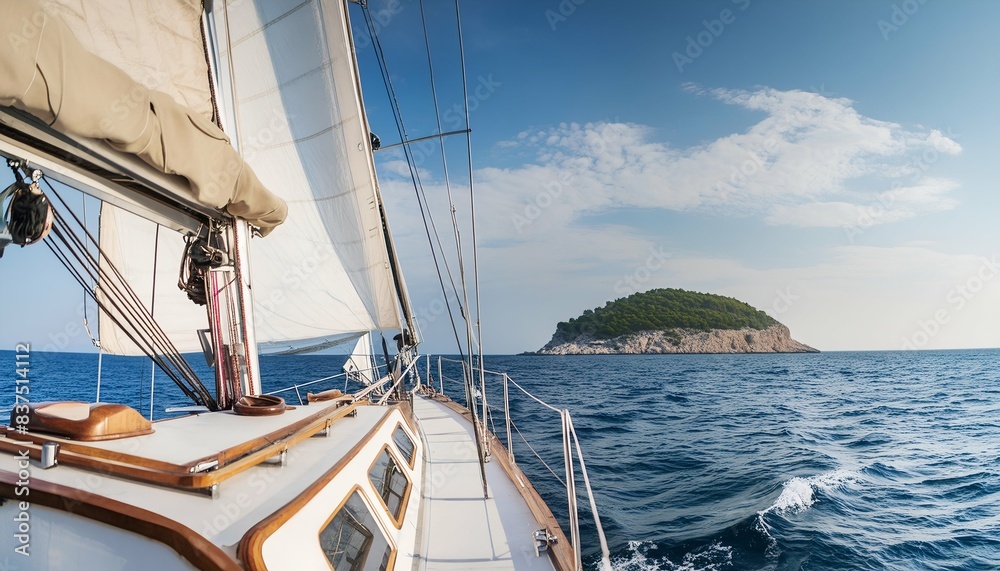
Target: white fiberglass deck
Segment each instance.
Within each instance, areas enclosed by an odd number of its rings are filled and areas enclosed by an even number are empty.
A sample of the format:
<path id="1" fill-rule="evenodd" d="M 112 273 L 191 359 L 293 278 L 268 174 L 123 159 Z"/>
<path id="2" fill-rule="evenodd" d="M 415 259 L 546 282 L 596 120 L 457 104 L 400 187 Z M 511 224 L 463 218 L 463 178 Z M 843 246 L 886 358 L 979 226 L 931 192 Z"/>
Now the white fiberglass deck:
<path id="1" fill-rule="evenodd" d="M 517 489 L 497 462 L 486 463 L 489 499 L 484 498 L 473 427 L 465 418 L 443 404 L 416 395 L 413 400 L 414 413 L 418 418 L 426 445 L 422 526 L 424 531 L 417 541 L 422 556 L 413 569 L 525 569 L 553 570 L 548 555 L 536 556 L 531 535 L 533 531 L 542 527 L 535 520 Z"/>

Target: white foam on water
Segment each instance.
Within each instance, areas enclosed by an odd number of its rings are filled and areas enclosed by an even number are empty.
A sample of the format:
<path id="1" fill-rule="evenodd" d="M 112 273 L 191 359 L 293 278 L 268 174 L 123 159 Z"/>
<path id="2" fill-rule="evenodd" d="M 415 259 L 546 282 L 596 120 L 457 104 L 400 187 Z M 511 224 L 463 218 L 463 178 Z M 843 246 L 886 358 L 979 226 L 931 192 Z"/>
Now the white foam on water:
<path id="1" fill-rule="evenodd" d="M 732 568 L 732 547 L 716 542 L 704 547 L 685 554 L 680 562 L 676 563 L 666 558 L 651 558 L 647 552 L 655 545 L 650 542 L 630 541 L 628 545 L 628 555 L 613 558 L 611 562 L 614 571 L 721 571 Z"/>
<path id="2" fill-rule="evenodd" d="M 612 558 L 611 562 L 614 571 L 726 571 L 733 568 L 733 548 L 717 541 L 706 546 L 694 550 L 684 555 L 680 562 L 674 562 L 665 557 L 660 558 L 650 557 L 649 552 L 655 545 L 651 542 L 629 541 L 627 554 Z M 783 516 L 805 511 L 817 502 L 816 491 L 827 492 L 841 487 L 854 485 L 861 477 L 858 471 L 839 469 L 809 477 L 794 477 L 785 482 L 777 499 L 768 508 L 757 512 L 757 527 L 770 541 L 769 551 L 776 547 L 776 542 L 770 532 L 771 527 L 767 523 L 765 517 L 769 514 Z M 769 553 L 773 558 L 776 553 Z"/>
<path id="3" fill-rule="evenodd" d="M 781 493 L 772 505 L 757 514 L 761 516 L 771 513 L 782 515 L 798 513 L 807 509 L 816 502 L 814 495 L 816 491 L 829 491 L 847 485 L 852 485 L 856 483 L 859 477 L 859 472 L 843 469 L 839 469 L 807 478 L 795 477 L 785 482 Z"/>
<path id="4" fill-rule="evenodd" d="M 803 511 L 815 503 L 812 486 L 806 479 L 795 477 L 785 483 L 780 495 L 771 506 L 764 511 L 765 513 L 774 512 L 779 514 L 790 513 L 795 513 Z"/>
<path id="5" fill-rule="evenodd" d="M 843 469 L 839 469 L 806 478 L 794 477 L 784 483 L 781 493 L 771 506 L 757 513 L 757 529 L 767 537 L 769 544 L 767 551 L 770 557 L 776 557 L 777 542 L 771 534 L 771 527 L 768 523 L 765 516 L 772 513 L 781 516 L 799 513 L 806 510 L 817 502 L 814 496 L 816 491 L 826 492 L 844 486 L 854 485 L 860 477 L 859 472 Z"/>

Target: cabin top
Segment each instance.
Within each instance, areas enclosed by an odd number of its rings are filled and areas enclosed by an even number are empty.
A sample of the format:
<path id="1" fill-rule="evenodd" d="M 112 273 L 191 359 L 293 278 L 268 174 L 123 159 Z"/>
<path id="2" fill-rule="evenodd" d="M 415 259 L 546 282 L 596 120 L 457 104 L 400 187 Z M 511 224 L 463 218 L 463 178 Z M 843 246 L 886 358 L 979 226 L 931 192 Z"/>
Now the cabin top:
<path id="1" fill-rule="evenodd" d="M 219 483 L 248 468 L 273 459 L 306 438 L 329 431 L 337 420 L 356 414 L 357 405 L 349 397 L 297 407 L 288 407 L 280 416 L 241 416 L 229 411 L 197 414 L 150 423 L 139 417 L 144 423 L 136 422 L 135 411 L 121 405 L 77 403 L 39 403 L 33 407 L 24 432 L 21 426 L 7 427 L 5 436 L 0 437 L 0 452 L 16 454 L 26 450 L 31 458 L 40 460 L 42 445 L 51 442 L 59 444 L 58 462 L 64 465 L 168 487 L 211 492 Z M 111 429 L 111 437 L 100 431 L 118 420 L 119 430 Z"/>

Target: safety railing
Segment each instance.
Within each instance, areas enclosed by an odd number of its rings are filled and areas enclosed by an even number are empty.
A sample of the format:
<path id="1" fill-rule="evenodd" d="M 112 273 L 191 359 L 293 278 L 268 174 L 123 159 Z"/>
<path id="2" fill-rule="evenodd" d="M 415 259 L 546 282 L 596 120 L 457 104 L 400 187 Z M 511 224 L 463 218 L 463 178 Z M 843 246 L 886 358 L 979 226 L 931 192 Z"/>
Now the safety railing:
<path id="1" fill-rule="evenodd" d="M 344 395 L 348 394 L 348 386 L 352 379 L 360 373 L 372 373 L 372 377 L 378 379 L 354 395 L 357 398 L 362 398 L 381 387 L 387 382 L 393 378 L 389 375 L 384 375 L 379 371 L 387 369 L 384 365 L 370 368 L 350 373 L 346 372 L 317 379 L 268 392 L 265 394 L 272 395 L 277 395 L 294 391 L 300 406 L 305 404 L 302 397 L 301 389 L 322 383 L 332 384 L 331 381 L 342 378 L 344 379 Z"/>
<path id="2" fill-rule="evenodd" d="M 481 401 L 484 413 L 479 416 L 483 435 L 489 430 L 494 436 L 498 433 L 492 422 L 495 409 L 487 404 L 485 391 L 476 390 L 474 386 L 481 370 L 484 376 L 501 380 L 503 395 L 503 410 L 506 438 L 506 452 L 511 463 L 517 465 L 514 451 L 512 434 L 516 432 L 530 451 L 566 490 L 571 543 L 573 547 L 576 569 L 582 570 L 579 517 L 576 477 L 577 462 L 582 477 L 600 544 L 602 556 L 600 565 L 603 571 L 611 571 L 609 551 L 582 451 L 570 411 L 555 407 L 536 396 L 502 372 L 492 371 L 475 367 L 469 370 L 468 362 L 438 356 L 437 365 L 438 375 L 436 387 L 431 385 L 435 391 L 447 397 L 446 382 L 462 386 L 466 397 L 471 396 L 473 400 L 465 403 L 470 410 Z M 511 385 L 532 400 L 560 417 L 562 435 L 563 479 L 552 469 L 531 445 L 512 419 L 510 404 Z M 444 363 L 461 364 L 463 380 L 445 375 Z M 431 357 L 427 355 L 427 383 L 432 384 Z M 489 438 L 485 438 L 487 455 Z"/>
<path id="3" fill-rule="evenodd" d="M 271 396 L 294 391 L 300 405 L 304 405 L 301 389 L 321 383 L 328 383 L 336 379 L 345 378 L 343 391 L 345 395 L 351 394 L 355 400 L 369 397 L 374 394 L 379 397 L 378 404 L 385 404 L 394 390 L 399 387 L 415 368 L 419 361 L 419 357 L 415 357 L 400 374 L 397 378 L 387 372 L 383 375 L 380 371 L 388 369 L 383 365 L 355 371 L 341 373 L 294 385 L 266 393 Z M 348 393 L 348 384 L 362 373 L 371 373 L 373 378 L 379 379 L 353 393 Z M 419 378 L 415 377 L 416 381 L 419 385 Z M 391 381 L 392 385 L 386 388 Z"/>
<path id="4" fill-rule="evenodd" d="M 468 409 L 483 407 L 481 414 L 473 414 L 474 421 L 480 424 L 481 442 L 485 456 L 491 455 L 488 434 L 498 435 L 494 421 L 496 410 L 487 403 L 486 384 L 477 389 L 474 381 L 481 373 L 492 380 L 491 387 L 496 389 L 496 381 L 501 384 L 503 395 L 503 411 L 506 452 L 512 465 L 517 465 L 512 436 L 516 432 L 528 449 L 566 490 L 570 536 L 576 568 L 582 570 L 578 497 L 576 477 L 578 464 L 601 546 L 601 568 L 610 571 L 610 555 L 580 444 L 569 410 L 555 407 L 536 396 L 504 373 L 475 367 L 470 370 L 468 362 L 441 356 L 437 357 L 437 379 L 435 384 L 431 366 L 431 356 L 426 355 L 426 383 L 416 372 L 421 358 L 414 358 L 397 377 L 387 373 L 383 375 L 384 366 L 368 369 L 378 380 L 351 395 L 356 399 L 366 398 L 373 394 L 379 395 L 378 404 L 384 404 L 393 392 L 409 377 L 415 380 L 414 390 L 426 386 L 447 397 L 447 387 L 454 385 L 460 386 Z M 559 415 L 562 435 L 563 477 L 559 476 L 534 448 L 512 419 L 510 404 L 511 386 L 539 405 Z M 273 395 L 294 391 L 300 404 L 304 404 L 301 389 L 344 377 L 344 393 L 349 394 L 347 389 L 351 379 L 349 373 L 342 373 L 268 392 Z M 445 374 L 444 363 L 461 366 L 462 380 Z"/>

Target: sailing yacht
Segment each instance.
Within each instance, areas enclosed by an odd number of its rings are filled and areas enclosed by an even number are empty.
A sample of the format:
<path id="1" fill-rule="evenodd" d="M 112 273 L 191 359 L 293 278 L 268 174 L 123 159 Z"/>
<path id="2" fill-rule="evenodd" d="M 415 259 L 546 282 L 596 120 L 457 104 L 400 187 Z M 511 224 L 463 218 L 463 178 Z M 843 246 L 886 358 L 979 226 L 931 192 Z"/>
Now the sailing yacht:
<path id="1" fill-rule="evenodd" d="M 0 148 L 14 179 L 1 198 L 0 246 L 45 244 L 98 305 L 100 354 L 145 355 L 192 400 L 192 407 L 155 422 L 128 405 L 108 402 L 31 401 L 29 384 L 30 344 L 17 347 L 16 402 L 0 438 L 0 569 L 271 569 L 582 569 L 574 475 L 587 475 L 567 410 L 562 414 L 570 530 L 568 536 L 514 459 L 508 424 L 506 448 L 487 427 L 483 357 L 461 364 L 469 408 L 452 401 L 431 383 L 430 362 L 416 353 L 420 339 L 375 174 L 374 138 L 366 117 L 346 0 L 157 0 L 0 0 Z M 344 373 L 362 389 L 354 392 L 296 386 L 278 394 L 262 394 L 259 351 L 304 353 L 343 343 L 357 344 Z M 69 187 L 102 201 L 99 228 L 73 211 L 63 197 Z M 398 332 L 398 354 L 378 364 L 372 333 Z M 215 377 L 203 383 L 183 355 L 203 353 Z"/>

